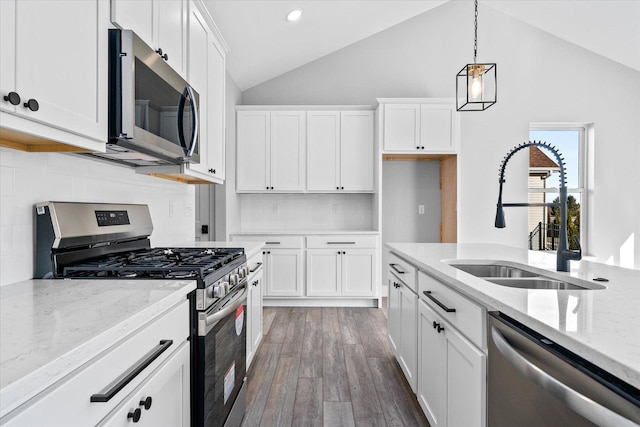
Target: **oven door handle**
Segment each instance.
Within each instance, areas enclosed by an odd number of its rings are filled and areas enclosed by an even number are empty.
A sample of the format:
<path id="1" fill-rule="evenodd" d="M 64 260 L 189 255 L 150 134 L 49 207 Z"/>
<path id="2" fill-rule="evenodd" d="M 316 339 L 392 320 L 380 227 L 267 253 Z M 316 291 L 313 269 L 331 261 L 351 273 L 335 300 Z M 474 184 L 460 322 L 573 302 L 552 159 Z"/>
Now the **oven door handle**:
<path id="1" fill-rule="evenodd" d="M 248 292 L 248 288 L 245 284 L 244 290 L 238 298 L 233 301 L 233 303 L 219 311 L 206 317 L 205 325 L 208 328 L 216 323 L 233 312 L 247 299 Z"/>

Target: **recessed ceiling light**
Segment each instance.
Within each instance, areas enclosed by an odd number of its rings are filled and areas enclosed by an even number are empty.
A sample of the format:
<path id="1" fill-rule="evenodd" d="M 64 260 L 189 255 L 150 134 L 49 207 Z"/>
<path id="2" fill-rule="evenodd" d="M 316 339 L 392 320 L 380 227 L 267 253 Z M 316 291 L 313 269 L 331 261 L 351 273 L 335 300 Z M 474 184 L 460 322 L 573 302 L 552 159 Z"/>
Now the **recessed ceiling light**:
<path id="1" fill-rule="evenodd" d="M 298 21 L 300 18 L 302 14 L 302 11 L 299 9 L 297 9 L 292 11 L 286 16 L 287 21 L 292 22 Z"/>

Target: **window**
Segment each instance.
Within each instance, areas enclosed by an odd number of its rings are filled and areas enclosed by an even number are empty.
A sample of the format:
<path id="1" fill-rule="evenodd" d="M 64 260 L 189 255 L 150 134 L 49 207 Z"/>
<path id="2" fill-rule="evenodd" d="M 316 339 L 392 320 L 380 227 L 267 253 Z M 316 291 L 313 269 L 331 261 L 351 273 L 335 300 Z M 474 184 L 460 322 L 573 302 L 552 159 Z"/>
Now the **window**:
<path id="1" fill-rule="evenodd" d="M 556 147 L 564 159 L 566 180 L 568 190 L 567 229 L 570 249 L 578 249 L 578 244 L 574 241 L 574 237 L 578 238 L 584 251 L 586 252 L 586 216 L 587 194 L 585 190 L 587 177 L 587 129 L 585 125 L 546 124 L 531 126 L 529 140 L 546 142 Z M 560 166 L 552 153 L 545 149 L 529 147 L 529 203 L 559 203 Z M 536 250 L 556 250 L 558 245 L 560 216 L 558 207 L 531 206 L 528 213 L 529 249 Z"/>

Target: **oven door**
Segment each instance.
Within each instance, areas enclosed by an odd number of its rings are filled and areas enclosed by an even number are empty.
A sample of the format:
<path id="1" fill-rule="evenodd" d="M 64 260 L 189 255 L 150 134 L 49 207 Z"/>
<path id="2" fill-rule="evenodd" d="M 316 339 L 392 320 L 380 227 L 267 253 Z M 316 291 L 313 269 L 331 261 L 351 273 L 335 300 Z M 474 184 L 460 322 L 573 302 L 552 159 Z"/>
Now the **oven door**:
<path id="1" fill-rule="evenodd" d="M 196 413 L 193 418 L 196 426 L 216 427 L 225 426 L 240 426 L 246 404 L 246 390 L 244 386 L 246 378 L 246 308 L 246 304 L 248 289 L 245 282 L 236 287 L 234 291 L 223 300 L 223 304 L 210 311 L 199 313 L 195 379 L 196 383 Z"/>

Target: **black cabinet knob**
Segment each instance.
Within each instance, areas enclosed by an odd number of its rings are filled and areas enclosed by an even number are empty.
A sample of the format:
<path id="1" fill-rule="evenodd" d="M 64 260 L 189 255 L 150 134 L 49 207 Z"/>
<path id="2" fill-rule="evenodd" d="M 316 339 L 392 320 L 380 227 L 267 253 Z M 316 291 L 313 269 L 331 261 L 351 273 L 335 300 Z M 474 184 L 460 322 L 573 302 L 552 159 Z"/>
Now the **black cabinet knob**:
<path id="1" fill-rule="evenodd" d="M 336 189 L 340 189 L 341 188 L 337 186 Z"/>
<path id="2" fill-rule="evenodd" d="M 420 149 L 420 146 L 416 146 L 416 149 Z"/>
<path id="3" fill-rule="evenodd" d="M 274 188 L 275 187 L 271 186 L 270 189 L 273 190 Z"/>
<path id="4" fill-rule="evenodd" d="M 267 186 L 266 189 L 269 190 L 269 186 Z"/>
<path id="5" fill-rule="evenodd" d="M 163 56 L 163 52 L 161 48 L 160 48 L 155 51 L 158 55 L 162 57 Z"/>
<path id="6" fill-rule="evenodd" d="M 168 55 L 165 53 L 166 54 L 162 55 L 162 58 L 166 61 L 168 61 Z"/>
<path id="7" fill-rule="evenodd" d="M 130 411 L 127 415 L 127 419 L 132 419 L 133 423 L 137 423 L 140 419 L 141 415 L 141 409 L 139 408 L 134 409 L 136 410 Z"/>
<path id="8" fill-rule="evenodd" d="M 344 187 L 341 187 L 341 190 L 344 190 Z"/>
<path id="9" fill-rule="evenodd" d="M 10 92 L 2 98 L 6 101 L 7 101 L 14 106 L 19 104 L 21 100 L 19 94 L 15 92 Z"/>
<path id="10" fill-rule="evenodd" d="M 436 325 L 440 325 L 436 322 L 434 320 L 432 325 L 434 329 L 438 326 Z"/>
<path id="11" fill-rule="evenodd" d="M 216 170 L 212 168 L 211 168 L 207 171 L 210 173 L 215 174 L 216 172 Z"/>
<path id="12" fill-rule="evenodd" d="M 420 148 L 424 150 L 426 148 L 424 146 L 420 146 L 422 147 Z"/>
<path id="13" fill-rule="evenodd" d="M 30 99 L 22 105 L 25 106 L 23 107 L 30 109 L 28 110 L 34 111 L 34 112 L 39 110 L 39 103 L 34 99 Z"/>
<path id="14" fill-rule="evenodd" d="M 267 250 L 267 254 L 270 254 L 272 252 L 268 251 Z"/>
<path id="15" fill-rule="evenodd" d="M 266 254 L 266 251 L 261 252 L 264 254 L 262 255 Z"/>
<path id="16" fill-rule="evenodd" d="M 443 328 L 440 324 L 438 324 L 436 330 L 437 328 L 437 332 L 440 333 L 444 330 L 444 326 Z"/>
<path id="17" fill-rule="evenodd" d="M 152 398 L 153 397 L 149 396 L 145 398 L 140 400 L 139 404 L 142 408 L 143 406 L 145 410 L 149 410 L 151 408 L 152 404 Z"/>

